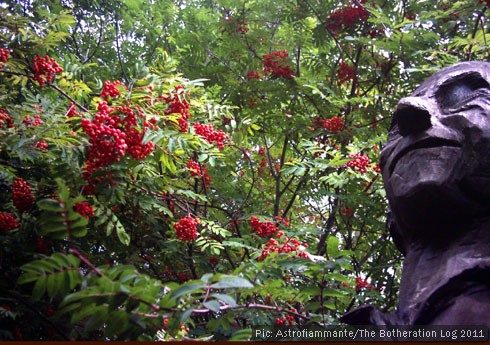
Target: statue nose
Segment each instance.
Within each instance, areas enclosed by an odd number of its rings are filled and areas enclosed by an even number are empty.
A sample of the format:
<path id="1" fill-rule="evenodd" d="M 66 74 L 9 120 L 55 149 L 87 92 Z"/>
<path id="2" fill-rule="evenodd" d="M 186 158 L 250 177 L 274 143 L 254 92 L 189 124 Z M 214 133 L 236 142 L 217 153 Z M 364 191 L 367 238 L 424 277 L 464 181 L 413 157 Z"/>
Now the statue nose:
<path id="1" fill-rule="evenodd" d="M 420 98 L 414 97 L 405 97 L 398 104 L 393 117 L 398 125 L 400 134 L 403 136 L 419 133 L 431 127 L 431 117 L 429 109 L 425 103 Z"/>

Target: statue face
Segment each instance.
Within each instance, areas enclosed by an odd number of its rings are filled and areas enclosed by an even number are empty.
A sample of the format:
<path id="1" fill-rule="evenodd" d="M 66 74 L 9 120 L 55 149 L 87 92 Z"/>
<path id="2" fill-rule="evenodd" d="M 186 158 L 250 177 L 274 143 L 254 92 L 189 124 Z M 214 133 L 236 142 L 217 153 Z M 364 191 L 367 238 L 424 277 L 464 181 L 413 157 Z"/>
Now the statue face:
<path id="1" fill-rule="evenodd" d="M 401 99 L 397 106 L 394 113 L 387 143 L 381 154 L 380 160 L 386 191 L 397 225 L 401 227 L 401 231 L 426 233 L 426 230 L 437 231 L 434 227 L 447 229 L 482 211 L 490 216 L 490 63 L 480 62 L 464 62 L 442 70 L 428 79 L 408 97 Z"/>

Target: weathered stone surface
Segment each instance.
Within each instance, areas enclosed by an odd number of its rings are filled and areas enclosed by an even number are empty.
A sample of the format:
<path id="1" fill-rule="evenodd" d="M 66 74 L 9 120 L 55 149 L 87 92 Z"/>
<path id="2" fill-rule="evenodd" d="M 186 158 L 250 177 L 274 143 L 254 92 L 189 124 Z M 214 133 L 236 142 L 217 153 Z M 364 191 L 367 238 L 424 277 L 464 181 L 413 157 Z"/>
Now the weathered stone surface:
<path id="1" fill-rule="evenodd" d="M 344 315 L 341 319 L 345 323 L 359 325 L 490 325 L 490 63 L 473 61 L 460 63 L 442 70 L 425 81 L 409 96 L 400 100 L 393 115 L 388 141 L 382 151 L 380 161 L 384 183 L 392 213 L 390 228 L 395 244 L 405 255 L 398 305 L 394 313 L 384 314 L 372 306 L 363 306 Z"/>

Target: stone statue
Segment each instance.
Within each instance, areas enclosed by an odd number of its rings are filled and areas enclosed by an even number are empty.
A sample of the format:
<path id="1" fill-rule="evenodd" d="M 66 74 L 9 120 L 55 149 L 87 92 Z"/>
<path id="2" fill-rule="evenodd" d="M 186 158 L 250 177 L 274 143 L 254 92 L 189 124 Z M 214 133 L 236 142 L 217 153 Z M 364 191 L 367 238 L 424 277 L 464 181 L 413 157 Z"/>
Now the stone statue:
<path id="1" fill-rule="evenodd" d="M 354 325 L 485 325 L 490 327 L 490 63 L 473 61 L 460 63 L 442 70 L 427 79 L 410 96 L 400 100 L 393 115 L 388 141 L 382 151 L 380 161 L 384 183 L 391 210 L 390 230 L 395 243 L 405 256 L 399 294 L 399 304 L 393 313 L 382 313 L 373 306 L 365 305 L 344 315 L 340 321 Z"/>

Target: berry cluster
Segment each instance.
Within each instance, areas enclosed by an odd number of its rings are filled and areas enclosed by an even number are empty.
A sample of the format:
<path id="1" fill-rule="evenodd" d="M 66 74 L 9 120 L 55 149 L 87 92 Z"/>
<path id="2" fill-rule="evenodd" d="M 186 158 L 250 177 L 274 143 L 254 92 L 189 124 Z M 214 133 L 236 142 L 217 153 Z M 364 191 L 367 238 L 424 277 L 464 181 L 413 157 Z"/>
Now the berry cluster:
<path id="1" fill-rule="evenodd" d="M 343 29 L 349 29 L 353 27 L 356 23 L 366 21 L 369 16 L 369 13 L 363 5 L 356 4 L 334 11 L 329 17 L 326 22 L 326 28 L 336 35 Z"/>
<path id="2" fill-rule="evenodd" d="M 261 261 L 268 257 L 272 252 L 279 253 L 293 253 L 299 257 L 308 258 L 308 254 L 301 250 L 301 244 L 303 247 L 307 247 L 307 244 L 303 244 L 299 240 L 295 238 L 291 238 L 288 236 L 284 236 L 284 232 L 279 231 L 274 238 L 270 238 L 268 243 L 264 247 L 261 254 L 257 260 Z"/>
<path id="3" fill-rule="evenodd" d="M 53 246 L 53 242 L 49 240 L 39 237 L 38 239 L 37 237 L 35 244 L 35 248 L 36 252 L 44 254 L 48 254 L 50 252 L 50 248 Z"/>
<path id="4" fill-rule="evenodd" d="M 0 212 L 0 230 L 3 231 L 9 231 L 20 226 L 16 219 L 11 215 L 5 212 Z"/>
<path id="5" fill-rule="evenodd" d="M 78 213 L 82 216 L 87 219 L 90 217 L 94 216 L 94 211 L 92 207 L 88 202 L 84 201 L 80 202 L 78 202 L 73 205 L 73 210 Z"/>
<path id="6" fill-rule="evenodd" d="M 258 149 L 258 155 L 263 156 L 265 156 L 266 152 L 265 148 L 264 146 L 260 146 Z"/>
<path id="7" fill-rule="evenodd" d="M 198 237 L 197 226 L 199 224 L 199 220 L 190 216 L 182 218 L 178 222 L 174 223 L 174 227 L 176 231 L 176 235 L 179 240 L 186 242 L 193 241 Z"/>
<path id="8" fill-rule="evenodd" d="M 8 56 L 10 55 L 10 51 L 8 49 L 0 48 L 0 71 L 3 67 L 3 64 L 7 62 Z"/>
<path id="9" fill-rule="evenodd" d="M 124 87 L 123 83 L 117 80 L 113 82 L 106 80 L 103 85 L 103 88 L 101 92 L 100 96 L 106 100 L 108 99 L 108 97 L 114 98 L 120 95 L 120 91 L 118 89 L 118 85 L 123 85 Z"/>
<path id="10" fill-rule="evenodd" d="M 260 222 L 258 218 L 254 216 L 251 216 L 251 220 L 250 220 L 252 231 L 253 232 L 257 233 L 260 237 L 271 237 L 271 236 L 275 235 L 278 230 L 278 227 L 272 222 Z"/>
<path id="11" fill-rule="evenodd" d="M 187 164 L 186 166 L 188 169 L 191 175 L 192 176 L 196 177 L 197 176 L 202 176 L 202 172 L 199 163 L 195 162 L 194 160 L 190 159 Z"/>
<path id="12" fill-rule="evenodd" d="M 41 151 L 46 151 L 48 149 L 48 145 L 46 141 L 39 141 L 33 146 L 37 149 Z"/>
<path id="13" fill-rule="evenodd" d="M 251 81 L 252 80 L 256 79 L 260 80 L 261 79 L 261 75 L 260 75 L 259 71 L 254 70 L 250 70 L 247 74 L 246 76 L 247 80 Z"/>
<path id="14" fill-rule="evenodd" d="M 346 166 L 351 168 L 356 171 L 363 173 L 367 173 L 367 168 L 370 167 L 370 161 L 368 156 L 357 153 L 358 154 L 350 154 L 349 157 L 353 159 L 352 160 L 346 163 Z"/>
<path id="15" fill-rule="evenodd" d="M 341 62 L 336 72 L 336 74 L 338 79 L 337 83 L 339 87 L 340 86 L 349 81 L 352 81 L 356 84 L 358 79 L 355 71 L 355 67 L 351 66 L 347 63 L 343 61 L 344 62 Z"/>
<path id="16" fill-rule="evenodd" d="M 219 258 L 215 256 L 210 256 L 209 259 L 209 264 L 215 266 L 213 265 L 217 265 L 219 262 Z"/>
<path id="17" fill-rule="evenodd" d="M 323 128 L 327 129 L 327 130 L 335 133 L 340 131 L 343 129 L 344 125 L 342 118 L 339 116 L 334 116 L 333 118 L 327 119 L 323 121 Z"/>
<path id="18" fill-rule="evenodd" d="M 228 135 L 224 131 L 220 130 L 214 130 L 213 125 L 207 125 L 199 123 L 195 123 L 193 127 L 196 134 L 202 136 L 210 143 L 215 142 L 220 150 L 224 148 L 224 141 L 228 139 Z"/>
<path id="19" fill-rule="evenodd" d="M 22 122 L 26 127 L 37 126 L 41 125 L 43 122 L 40 117 L 40 115 L 33 115 L 34 119 L 31 119 L 30 115 L 26 115 Z"/>
<path id="20" fill-rule="evenodd" d="M 14 205 L 20 212 L 24 212 L 30 207 L 34 200 L 34 196 L 32 195 L 31 188 L 26 181 L 19 177 L 15 179 L 12 191 L 12 200 Z"/>
<path id="21" fill-rule="evenodd" d="M 150 141 L 144 144 L 143 141 L 145 131 L 140 132 L 134 127 L 127 130 L 126 133 L 127 137 L 126 140 L 128 147 L 127 151 L 134 159 L 139 160 L 143 159 L 147 156 L 154 151 L 154 144 Z"/>
<path id="22" fill-rule="evenodd" d="M 190 159 L 186 165 L 186 166 L 189 171 L 191 175 L 191 176 L 201 178 L 205 186 L 209 186 L 211 182 L 211 177 L 210 179 L 209 173 L 205 166 L 198 163 L 191 159 Z"/>
<path id="23" fill-rule="evenodd" d="M 79 117 L 80 115 L 77 110 L 75 104 L 72 102 L 70 102 L 68 109 L 66 113 L 66 116 L 70 118 L 73 117 Z"/>
<path id="24" fill-rule="evenodd" d="M 121 129 L 122 123 L 121 119 L 116 115 L 112 115 L 105 111 L 99 111 L 92 120 L 92 121 L 86 118 L 82 119 L 81 125 L 85 132 L 89 137 L 89 141 L 91 145 L 88 149 L 88 165 L 95 169 L 119 161 L 127 149 L 126 136 L 123 130 Z"/>
<path id="25" fill-rule="evenodd" d="M 179 114 L 181 115 L 178 120 L 178 124 L 181 132 L 186 133 L 188 129 L 188 120 L 190 117 L 189 109 L 191 104 L 185 99 L 183 93 L 184 87 L 183 85 L 179 85 L 175 87 L 175 94 L 164 97 L 162 97 L 168 105 L 167 109 L 165 110 L 165 114 Z"/>
<path id="26" fill-rule="evenodd" d="M 13 121 L 9 114 L 7 114 L 5 110 L 1 108 L 0 109 L 0 128 L 6 127 L 9 128 L 13 128 L 14 124 L 13 125 Z"/>
<path id="27" fill-rule="evenodd" d="M 287 315 L 280 318 L 276 318 L 275 322 L 275 326 L 283 326 L 287 325 L 291 326 L 294 325 L 295 320 L 293 316 L 291 315 Z M 295 312 L 295 309 L 292 309 L 293 312 Z"/>
<path id="28" fill-rule="evenodd" d="M 142 141 L 146 128 L 145 126 L 141 132 L 137 129 L 137 116 L 133 110 L 125 104 L 114 109 L 110 107 L 104 101 L 99 103 L 98 108 L 99 111 L 92 120 L 85 118 L 81 120 L 81 125 L 85 132 L 89 137 L 89 141 L 91 145 L 88 149 L 88 155 L 86 171 L 91 174 L 98 168 L 117 162 L 124 156 L 126 152 L 134 158 L 138 160 L 142 159 L 154 150 L 152 141 L 143 145 Z"/>
<path id="29" fill-rule="evenodd" d="M 356 277 L 356 287 L 355 287 L 357 291 L 359 291 L 363 289 L 372 290 L 373 286 L 366 281 L 368 280 L 363 279 L 360 277 Z"/>
<path id="30" fill-rule="evenodd" d="M 282 77 L 287 79 L 291 79 L 294 77 L 294 73 L 291 69 L 288 59 L 288 54 L 284 49 L 282 52 L 278 51 L 273 52 L 270 54 L 263 54 L 263 68 L 264 74 L 269 75 L 273 77 Z"/>
<path id="31" fill-rule="evenodd" d="M 239 32 L 242 36 L 246 34 L 250 29 L 248 27 L 248 23 L 243 21 L 241 21 L 237 23 L 238 25 L 236 29 L 236 32 Z"/>
<path id="32" fill-rule="evenodd" d="M 281 217 L 279 216 L 275 216 L 274 219 L 277 223 L 282 223 L 284 226 L 289 227 L 290 223 L 290 219 L 288 218 Z"/>
<path id="33" fill-rule="evenodd" d="M 53 78 L 55 74 L 63 72 L 63 70 L 55 60 L 47 55 L 44 58 L 39 55 L 35 55 L 33 63 L 34 74 L 35 74 L 33 79 L 38 82 L 41 88 L 44 87 L 45 82 L 49 83 L 52 82 Z"/>
<path id="34" fill-rule="evenodd" d="M 239 32 L 242 37 L 250 30 L 248 26 L 248 23 L 244 21 L 237 21 L 233 18 L 232 17 L 228 17 L 224 19 L 223 27 L 221 31 L 223 34 L 227 32 L 230 36 L 234 32 Z"/>

